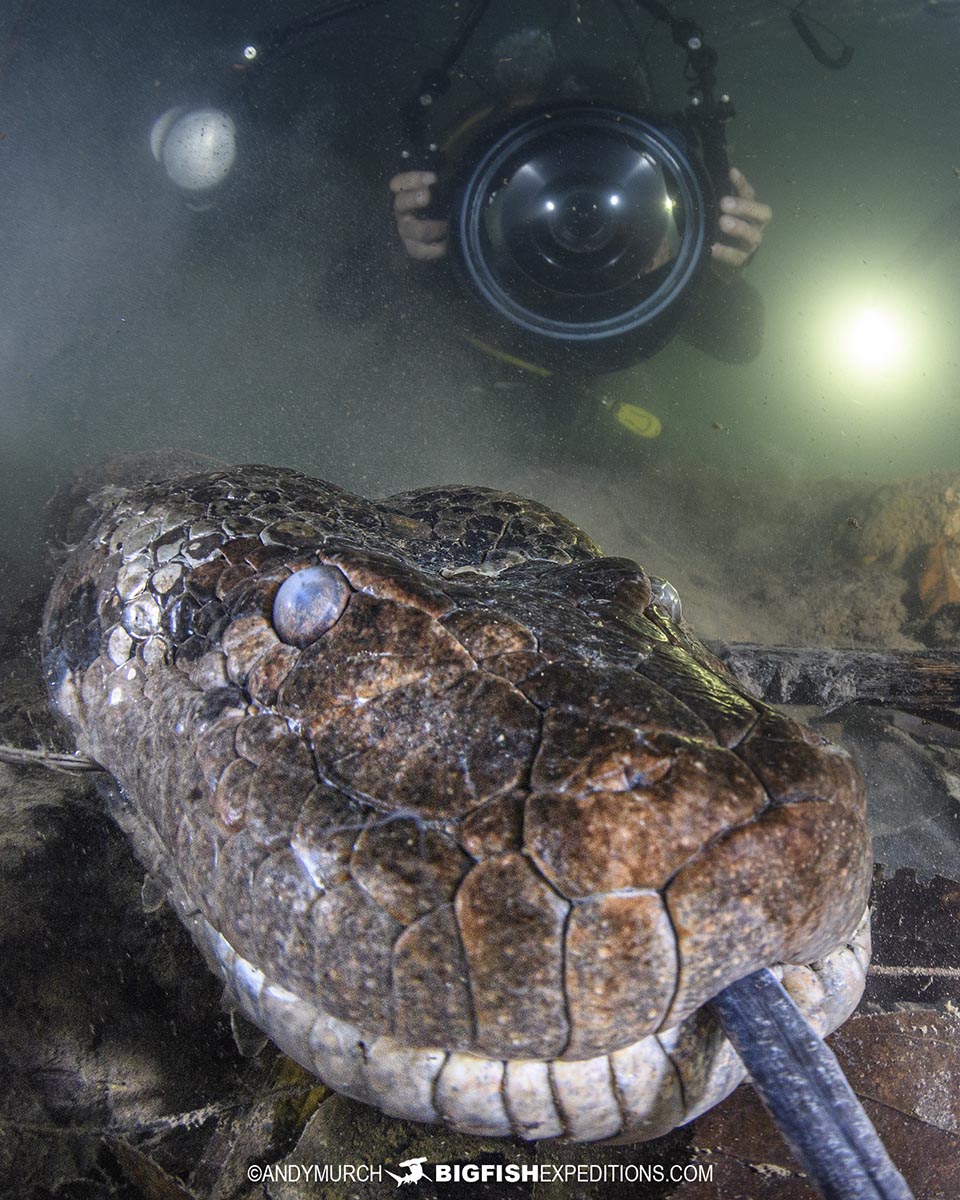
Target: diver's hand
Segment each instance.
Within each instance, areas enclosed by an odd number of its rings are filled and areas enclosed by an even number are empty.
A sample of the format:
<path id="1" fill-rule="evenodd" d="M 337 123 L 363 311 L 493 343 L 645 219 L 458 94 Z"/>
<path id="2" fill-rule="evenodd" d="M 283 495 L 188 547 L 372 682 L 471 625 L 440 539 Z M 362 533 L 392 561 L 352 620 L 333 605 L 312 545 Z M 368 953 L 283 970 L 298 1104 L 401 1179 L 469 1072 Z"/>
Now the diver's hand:
<path id="1" fill-rule="evenodd" d="M 773 217 L 770 206 L 756 200 L 754 189 L 744 175 L 734 166 L 729 173 L 735 194 L 722 197 L 720 201 L 721 213 L 719 224 L 721 240 L 712 245 L 711 250 L 713 261 L 735 269 L 744 266 L 754 254 L 762 241 L 764 230 Z"/>
<path id="2" fill-rule="evenodd" d="M 431 201 L 430 187 L 436 183 L 437 176 L 431 171 L 408 171 L 395 175 L 390 181 L 389 186 L 394 195 L 393 207 L 398 231 L 407 253 L 410 257 L 422 261 L 431 261 L 444 257 L 447 252 L 448 221 L 415 216 L 416 211 L 427 207 Z"/>

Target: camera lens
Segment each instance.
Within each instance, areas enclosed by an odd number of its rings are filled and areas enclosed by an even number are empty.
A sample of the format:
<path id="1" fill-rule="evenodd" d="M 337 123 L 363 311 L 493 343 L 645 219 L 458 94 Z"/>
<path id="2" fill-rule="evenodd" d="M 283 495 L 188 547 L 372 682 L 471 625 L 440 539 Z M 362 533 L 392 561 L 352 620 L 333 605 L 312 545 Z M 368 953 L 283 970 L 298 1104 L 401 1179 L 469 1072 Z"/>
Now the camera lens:
<path id="1" fill-rule="evenodd" d="M 609 219 L 610 213 L 605 213 L 603 197 L 581 189 L 559 201 L 548 201 L 546 208 L 553 215 L 548 221 L 549 232 L 559 248 L 577 254 L 592 252 L 607 246 L 614 234 L 614 223 Z"/>
<path id="2" fill-rule="evenodd" d="M 665 340 L 667 315 L 676 314 L 709 249 L 707 234 L 707 188 L 702 171 L 677 134 L 665 131 L 636 115 L 608 109 L 578 107 L 540 110 L 496 138 L 481 156 L 468 177 L 456 211 L 459 259 L 472 289 L 494 310 L 527 335 L 566 344 L 613 341 L 649 328 L 651 344 Z"/>

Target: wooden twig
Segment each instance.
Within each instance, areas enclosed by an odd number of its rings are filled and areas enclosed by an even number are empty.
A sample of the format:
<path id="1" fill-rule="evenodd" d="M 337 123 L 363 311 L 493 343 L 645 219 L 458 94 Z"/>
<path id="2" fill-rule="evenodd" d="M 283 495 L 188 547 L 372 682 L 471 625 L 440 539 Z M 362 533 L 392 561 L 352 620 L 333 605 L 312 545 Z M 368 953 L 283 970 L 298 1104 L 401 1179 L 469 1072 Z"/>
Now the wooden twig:
<path id="1" fill-rule="evenodd" d="M 58 752 L 45 749 L 28 749 L 0 744 L 0 762 L 21 766 L 37 766 L 70 773 L 95 772 L 102 771 L 102 767 L 90 758 L 77 752 L 71 753 Z"/>
<path id="2" fill-rule="evenodd" d="M 960 706 L 960 652 L 933 650 L 909 651 L 811 648 L 743 643 L 713 643 L 709 647 L 743 686 L 769 703 L 805 705 L 833 708 L 852 702 L 884 704 L 903 709 L 950 708 Z"/>

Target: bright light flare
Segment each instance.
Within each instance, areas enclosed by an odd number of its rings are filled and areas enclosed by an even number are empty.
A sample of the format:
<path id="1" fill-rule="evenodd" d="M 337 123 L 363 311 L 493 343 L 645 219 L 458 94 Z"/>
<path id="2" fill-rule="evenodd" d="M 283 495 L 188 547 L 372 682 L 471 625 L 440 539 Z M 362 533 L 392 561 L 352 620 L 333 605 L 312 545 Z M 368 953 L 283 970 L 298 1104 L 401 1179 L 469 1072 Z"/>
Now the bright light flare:
<path id="1" fill-rule="evenodd" d="M 849 366 L 864 374 L 878 375 L 888 373 L 902 365 L 905 356 L 907 340 L 903 320 L 891 310 L 873 306 L 861 308 L 840 329 L 840 341 L 842 354 Z"/>

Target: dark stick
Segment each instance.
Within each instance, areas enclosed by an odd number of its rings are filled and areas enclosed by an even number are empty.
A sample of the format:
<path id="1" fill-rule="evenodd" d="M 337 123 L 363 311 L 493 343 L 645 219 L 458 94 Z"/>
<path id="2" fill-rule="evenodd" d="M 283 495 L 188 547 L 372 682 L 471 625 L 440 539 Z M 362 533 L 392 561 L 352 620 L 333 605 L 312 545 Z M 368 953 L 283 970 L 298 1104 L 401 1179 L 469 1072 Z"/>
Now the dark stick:
<path id="1" fill-rule="evenodd" d="M 740 684 L 770 703 L 810 705 L 832 708 L 851 702 L 892 704 L 900 708 L 960 707 L 960 652 L 943 650 L 899 651 L 812 648 L 742 643 L 712 643 L 708 646 Z"/>
<path id="2" fill-rule="evenodd" d="M 91 759 L 79 753 L 70 753 L 41 749 L 29 749 L 0 744 L 0 762 L 18 766 L 38 766 L 71 773 L 86 772 L 102 772 L 103 768 Z"/>
<path id="3" fill-rule="evenodd" d="M 848 1083 L 834 1055 L 803 1018 L 790 997 L 768 969 L 761 969 L 725 988 L 710 1004 L 746 1067 L 758 1095 L 809 1178 L 826 1200 L 913 1200 L 910 1189 L 889 1158 L 875 1130 Z"/>

